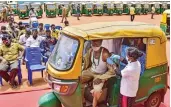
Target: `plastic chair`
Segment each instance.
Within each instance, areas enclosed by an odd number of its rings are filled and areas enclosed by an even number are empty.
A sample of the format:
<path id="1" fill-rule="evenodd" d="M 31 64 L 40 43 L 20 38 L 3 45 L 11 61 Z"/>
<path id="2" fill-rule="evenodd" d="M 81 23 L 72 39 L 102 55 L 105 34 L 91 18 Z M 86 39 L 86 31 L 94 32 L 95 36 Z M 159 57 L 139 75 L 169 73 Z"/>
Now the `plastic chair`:
<path id="1" fill-rule="evenodd" d="M 38 23 L 37 22 L 33 22 L 32 25 L 33 28 L 38 28 Z"/>
<path id="2" fill-rule="evenodd" d="M 22 61 L 18 60 L 18 75 L 17 73 L 18 77 L 18 81 L 19 85 L 22 83 L 22 79 L 21 66 L 21 62 Z M 0 76 L 0 85 L 3 86 L 2 76 L 1 78 Z M 10 72 L 9 69 L 8 71 Z"/>
<path id="3" fill-rule="evenodd" d="M 25 58 L 26 62 L 26 67 L 28 70 L 28 79 L 31 86 L 32 84 L 32 72 L 37 71 L 41 71 L 42 75 L 43 78 L 43 69 L 44 71 L 46 67 L 44 65 L 43 66 L 41 61 L 42 57 L 44 57 L 41 53 L 41 49 L 38 47 L 32 47 L 30 48 L 26 48 L 26 54 Z"/>
<path id="4" fill-rule="evenodd" d="M 60 26 L 56 26 L 55 29 L 62 30 L 62 27 Z"/>
<path id="5" fill-rule="evenodd" d="M 50 28 L 50 24 L 45 24 L 44 26 L 45 30 L 49 30 Z"/>

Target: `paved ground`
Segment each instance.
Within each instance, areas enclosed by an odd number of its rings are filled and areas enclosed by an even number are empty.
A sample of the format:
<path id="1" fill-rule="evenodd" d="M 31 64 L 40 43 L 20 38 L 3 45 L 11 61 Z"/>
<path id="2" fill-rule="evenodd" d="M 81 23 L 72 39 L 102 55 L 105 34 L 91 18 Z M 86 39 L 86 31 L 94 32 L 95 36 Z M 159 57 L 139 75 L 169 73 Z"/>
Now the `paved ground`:
<path id="1" fill-rule="evenodd" d="M 12 94 L 0 95 L 0 103 L 1 107 L 35 107 L 39 106 L 37 104 L 39 97 L 50 90 L 45 90 L 41 91 L 35 91 L 22 93 Z M 70 25 L 74 25 L 88 23 L 94 22 L 107 21 L 130 21 L 130 16 L 124 15 L 122 16 L 96 16 L 90 17 L 84 16 L 79 19 L 81 19 L 80 21 L 76 20 L 76 17 L 69 17 L 68 19 L 70 23 Z M 153 17 L 156 19 L 150 19 L 150 15 L 140 15 L 142 16 L 137 16 L 135 17 L 135 21 L 144 22 L 150 23 L 158 25 L 160 24 L 161 16 L 162 15 L 157 15 Z M 61 17 L 53 18 L 46 18 L 45 16 L 41 19 L 39 19 L 39 22 L 48 23 L 46 24 L 50 24 L 63 25 L 59 22 L 61 21 Z M 165 105 L 168 107 L 170 106 L 170 90 L 168 90 L 166 95 L 165 98 Z M 167 56 L 169 60 L 170 58 L 170 45 L 169 47 L 170 41 L 168 41 L 167 44 Z M 19 21 L 17 16 L 15 19 L 18 21 Z M 24 20 L 24 22 L 28 22 L 28 18 L 27 20 Z M 141 107 L 140 105 L 136 107 Z M 170 59 L 169 62 L 170 64 Z M 165 106 L 160 106 L 163 107 Z M 1 23 L 0 25 L 2 25 Z"/>

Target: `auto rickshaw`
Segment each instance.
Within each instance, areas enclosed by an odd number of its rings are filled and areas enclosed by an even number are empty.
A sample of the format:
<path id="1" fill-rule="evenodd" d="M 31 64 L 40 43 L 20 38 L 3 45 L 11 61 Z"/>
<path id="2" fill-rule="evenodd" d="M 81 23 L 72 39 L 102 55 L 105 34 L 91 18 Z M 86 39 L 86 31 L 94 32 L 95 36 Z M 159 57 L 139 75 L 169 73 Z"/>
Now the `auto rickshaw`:
<path id="1" fill-rule="evenodd" d="M 115 12 L 116 14 L 121 15 L 122 15 L 123 11 L 123 4 L 121 3 L 116 3 L 115 6 L 116 4 Z"/>
<path id="2" fill-rule="evenodd" d="M 155 12 L 156 14 L 160 14 L 160 3 L 156 2 L 155 2 L 154 6 L 155 8 Z"/>
<path id="3" fill-rule="evenodd" d="M 144 4 L 143 5 L 142 10 L 142 14 L 146 14 L 147 15 L 149 11 L 150 6 L 148 6 L 150 5 L 146 3 Z"/>
<path id="4" fill-rule="evenodd" d="M 76 14 L 77 14 L 77 4 L 76 3 L 72 3 L 71 6 L 72 12 L 71 10 L 71 15 Z"/>
<path id="5" fill-rule="evenodd" d="M 141 4 L 137 3 L 135 5 L 135 14 L 140 15 L 141 13 Z"/>
<path id="6" fill-rule="evenodd" d="M 53 3 L 48 2 L 50 3 L 45 3 L 45 4 L 46 17 L 56 17 L 56 12 L 57 14 L 56 9 L 56 5 L 57 4 Z"/>
<path id="7" fill-rule="evenodd" d="M 93 12 L 94 16 L 95 14 L 99 15 L 103 15 L 103 5 L 100 3 L 94 3 L 93 6 Z"/>
<path id="8" fill-rule="evenodd" d="M 31 7 L 35 8 L 34 9 L 37 13 L 37 17 L 42 17 L 43 13 L 43 11 L 42 4 L 39 2 L 35 2 L 37 3 L 33 3 L 32 2 Z"/>
<path id="9" fill-rule="evenodd" d="M 166 45 L 167 39 L 163 31 L 156 25 L 145 23 L 139 22 L 117 21 L 119 22 L 99 22 L 88 24 L 79 25 L 66 27 L 62 30 L 60 34 L 60 38 L 51 55 L 47 64 L 47 76 L 46 78 L 49 84 L 53 91 L 46 94 L 40 98 L 39 103 L 39 107 L 62 107 L 61 104 L 65 107 L 83 107 L 82 101 L 81 86 L 81 82 L 82 70 L 84 70 L 85 65 L 84 56 L 88 49 L 87 42 L 89 42 L 91 47 L 91 40 L 96 40 L 101 39 L 106 41 L 120 39 L 121 41 L 121 46 L 126 45 L 123 41 L 129 41 L 129 39 L 135 40 L 133 39 L 139 38 L 145 47 L 144 54 L 143 60 L 140 60 L 141 65 L 144 64 L 144 66 L 142 66 L 140 79 L 139 84 L 139 89 L 136 98 L 136 103 L 144 103 L 146 107 L 159 107 L 160 103 L 164 101 L 164 97 L 166 93 L 168 85 L 167 84 L 168 66 L 168 62 L 166 56 Z M 120 90 L 120 82 L 122 77 L 117 75 L 108 79 L 105 83 L 105 85 L 102 90 L 102 94 L 98 103 L 98 107 L 101 107 L 103 104 L 103 107 L 117 107 L 118 103 L 119 96 Z M 86 101 L 92 103 L 92 95 L 89 90 L 93 89 L 91 85 L 86 85 L 84 96 Z M 110 44 L 110 46 L 103 45 L 107 50 L 109 47 L 115 48 L 115 44 Z M 121 50 L 120 50 L 119 53 L 126 52 Z M 91 81 L 87 83 L 87 84 L 91 83 Z M 112 50 L 109 52 L 113 52 Z"/>
<path id="10" fill-rule="evenodd" d="M 160 23 L 160 27 L 165 33 L 168 38 L 170 38 L 170 10 L 165 10 L 162 15 L 162 18 Z"/>
<path id="11" fill-rule="evenodd" d="M 31 2 L 24 2 L 23 4 L 27 5 L 29 10 L 31 9 Z"/>
<path id="12" fill-rule="evenodd" d="M 129 2 L 123 2 L 123 13 L 129 14 L 130 12 L 129 11 L 129 7 L 130 9 L 131 5 Z"/>
<path id="13" fill-rule="evenodd" d="M 114 13 L 114 4 L 112 3 L 107 3 L 107 14 L 109 15 L 113 15 Z"/>
<path id="14" fill-rule="evenodd" d="M 163 13 L 166 9 L 167 11 L 167 3 L 165 2 L 161 4 L 161 9 L 160 13 Z"/>
<path id="15" fill-rule="evenodd" d="M 93 4 L 91 3 L 82 3 L 82 14 L 86 15 L 91 16 L 93 12 Z"/>
<path id="16" fill-rule="evenodd" d="M 16 16 L 17 12 L 17 2 L 15 2 L 7 4 L 10 6 L 10 9 L 11 7 L 13 12 Z"/>
<path id="17" fill-rule="evenodd" d="M 22 19 L 25 18 L 29 17 L 29 10 L 27 5 L 25 4 L 18 4 L 18 7 L 17 7 L 19 19 L 22 18 Z"/>

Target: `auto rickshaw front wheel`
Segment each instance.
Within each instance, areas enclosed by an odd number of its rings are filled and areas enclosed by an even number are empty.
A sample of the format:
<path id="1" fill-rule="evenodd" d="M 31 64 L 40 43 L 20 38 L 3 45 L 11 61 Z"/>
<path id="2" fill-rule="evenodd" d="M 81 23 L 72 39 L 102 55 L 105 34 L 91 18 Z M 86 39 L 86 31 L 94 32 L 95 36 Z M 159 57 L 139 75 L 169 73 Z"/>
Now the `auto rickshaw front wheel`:
<path id="1" fill-rule="evenodd" d="M 164 97 L 163 93 L 158 92 L 154 92 L 154 93 L 150 95 L 150 96 L 145 103 L 145 107 L 159 107 L 162 101 L 163 95 Z"/>

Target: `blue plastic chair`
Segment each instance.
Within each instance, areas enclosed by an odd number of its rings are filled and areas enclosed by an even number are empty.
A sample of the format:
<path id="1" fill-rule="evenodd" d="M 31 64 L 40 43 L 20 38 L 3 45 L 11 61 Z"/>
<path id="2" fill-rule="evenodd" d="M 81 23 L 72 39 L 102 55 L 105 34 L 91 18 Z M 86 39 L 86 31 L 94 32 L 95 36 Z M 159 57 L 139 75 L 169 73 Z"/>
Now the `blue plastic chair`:
<path id="1" fill-rule="evenodd" d="M 55 29 L 62 30 L 62 27 L 60 26 L 56 26 Z"/>
<path id="2" fill-rule="evenodd" d="M 18 60 L 18 75 L 17 73 L 18 77 L 18 81 L 19 85 L 22 83 L 22 79 L 21 66 L 21 62 L 22 61 Z M 0 76 L 0 85 L 3 86 L 2 76 L 1 78 Z M 10 72 L 10 71 L 9 70 L 9 72 Z"/>
<path id="3" fill-rule="evenodd" d="M 43 78 L 43 69 L 44 71 L 46 67 L 44 65 L 43 66 L 41 61 L 42 57 L 44 57 L 41 53 L 41 49 L 38 47 L 29 47 L 31 48 L 26 48 L 26 54 L 25 58 L 26 62 L 26 67 L 28 70 L 28 79 L 31 86 L 32 84 L 32 72 L 37 71 L 41 71 L 42 75 Z"/>
<path id="4" fill-rule="evenodd" d="M 44 26 L 45 30 L 49 30 L 50 28 L 50 24 L 45 24 Z"/>
<path id="5" fill-rule="evenodd" d="M 38 23 L 37 22 L 33 22 L 32 25 L 33 28 L 38 28 Z"/>

